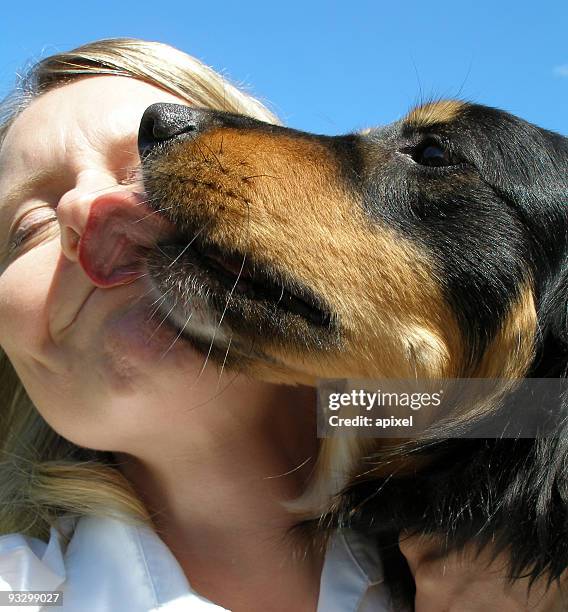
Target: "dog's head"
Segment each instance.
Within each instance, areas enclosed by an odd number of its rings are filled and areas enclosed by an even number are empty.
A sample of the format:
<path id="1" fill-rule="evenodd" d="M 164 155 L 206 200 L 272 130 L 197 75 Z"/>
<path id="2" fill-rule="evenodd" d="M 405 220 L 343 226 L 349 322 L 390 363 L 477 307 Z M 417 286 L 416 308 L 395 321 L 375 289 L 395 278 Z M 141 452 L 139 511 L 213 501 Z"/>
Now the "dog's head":
<path id="1" fill-rule="evenodd" d="M 144 184 L 151 206 L 175 222 L 180 234 L 149 256 L 150 273 L 156 288 L 166 296 L 162 306 L 198 347 L 220 361 L 228 358 L 228 364 L 272 381 L 310 382 L 319 377 L 399 378 L 482 377 L 519 377 L 536 370 L 557 376 L 544 345 L 564 353 L 566 345 L 565 327 L 568 284 L 566 279 L 568 178 L 568 140 L 496 109 L 450 100 L 421 105 L 392 125 L 339 137 L 317 136 L 234 115 L 167 104 L 152 105 L 143 116 L 139 138 Z"/>

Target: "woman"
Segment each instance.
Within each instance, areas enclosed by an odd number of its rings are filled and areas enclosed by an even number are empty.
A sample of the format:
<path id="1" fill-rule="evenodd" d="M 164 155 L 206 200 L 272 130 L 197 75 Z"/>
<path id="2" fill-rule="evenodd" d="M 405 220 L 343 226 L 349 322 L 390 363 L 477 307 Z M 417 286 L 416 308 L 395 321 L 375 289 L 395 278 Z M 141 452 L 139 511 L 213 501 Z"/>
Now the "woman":
<path id="1" fill-rule="evenodd" d="M 41 61 L 25 79 L 22 95 L 7 102 L 0 137 L 0 309 L 2 456 L 0 475 L 0 575 L 4 589 L 62 590 L 64 610 L 195 610 L 349 612 L 393 609 L 381 578 L 380 560 L 371 543 L 349 530 L 336 536 L 325 552 L 311 547 L 293 527 L 302 517 L 288 510 L 308 485 L 318 452 L 313 391 L 304 387 L 289 388 L 253 381 L 215 368 L 200 356 L 158 312 L 142 274 L 99 286 L 88 276 L 78 256 L 78 244 L 97 208 L 122 204 L 139 205 L 141 229 L 149 223 L 136 170 L 139 164 L 136 141 L 141 116 L 149 104 L 171 102 L 244 113 L 266 121 L 277 121 L 266 108 L 190 57 L 162 44 L 123 39 L 97 42 Z M 462 559 L 432 560 L 435 544 L 411 539 L 402 546 L 416 577 L 418 610 L 463 609 L 516 609 L 527 603 L 523 585 L 505 589 L 500 574 L 478 561 L 464 564 Z M 441 568 L 455 577 L 438 581 Z"/>

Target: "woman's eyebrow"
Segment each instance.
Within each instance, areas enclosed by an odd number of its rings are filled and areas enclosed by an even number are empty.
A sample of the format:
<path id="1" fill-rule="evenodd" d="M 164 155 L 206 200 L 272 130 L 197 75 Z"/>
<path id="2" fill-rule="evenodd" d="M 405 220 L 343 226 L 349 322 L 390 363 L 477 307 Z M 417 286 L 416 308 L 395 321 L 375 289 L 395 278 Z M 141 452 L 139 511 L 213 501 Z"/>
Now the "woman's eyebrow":
<path id="1" fill-rule="evenodd" d="M 32 175 L 24 181 L 11 188 L 9 192 L 3 196 L 0 196 L 0 211 L 4 211 L 12 205 L 16 201 L 20 201 L 26 199 L 32 195 L 35 190 L 42 187 L 54 178 L 54 173 L 43 170 Z"/>

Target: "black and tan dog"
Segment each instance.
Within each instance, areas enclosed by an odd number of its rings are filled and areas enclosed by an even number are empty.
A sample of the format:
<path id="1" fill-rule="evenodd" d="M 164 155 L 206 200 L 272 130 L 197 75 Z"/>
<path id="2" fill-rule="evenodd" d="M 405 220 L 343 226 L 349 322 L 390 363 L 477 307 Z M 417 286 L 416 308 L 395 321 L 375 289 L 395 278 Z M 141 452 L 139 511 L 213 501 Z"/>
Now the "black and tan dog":
<path id="1" fill-rule="evenodd" d="M 240 116 L 164 104 L 150 106 L 143 117 L 139 138 L 144 183 L 152 208 L 159 209 L 180 229 L 180 237 L 148 255 L 151 275 L 157 288 L 170 296 L 164 306 L 194 345 L 219 362 L 273 382 L 313 384 L 317 378 L 480 378 L 565 377 L 568 364 L 568 139 L 489 107 L 448 100 L 421 105 L 393 125 L 340 137 L 318 136 L 260 122 Z M 452 439 L 391 445 L 387 451 L 362 445 L 341 493 L 328 511 L 328 526 L 347 521 L 368 532 L 383 546 L 395 542 L 401 529 L 446 535 L 449 547 L 464 545 L 471 540 L 510 552 L 512 575 L 558 577 L 568 565 L 568 426 L 560 418 L 554 435 L 536 439 Z M 381 457 L 405 457 L 415 468 L 392 478 Z M 395 554 L 386 567 L 394 584 L 402 575 Z M 322 445 L 321 471 L 334 451 Z"/>

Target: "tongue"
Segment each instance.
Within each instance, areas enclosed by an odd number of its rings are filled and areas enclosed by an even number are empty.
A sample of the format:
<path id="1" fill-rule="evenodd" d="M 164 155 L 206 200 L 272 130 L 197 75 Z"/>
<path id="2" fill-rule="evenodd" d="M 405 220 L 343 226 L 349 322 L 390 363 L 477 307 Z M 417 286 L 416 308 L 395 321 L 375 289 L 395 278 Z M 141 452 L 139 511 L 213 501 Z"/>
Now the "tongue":
<path id="1" fill-rule="evenodd" d="M 175 226 L 168 221 L 145 206 L 140 195 L 124 192 L 101 195 L 92 203 L 86 225 L 78 246 L 79 263 L 95 285 L 105 288 L 126 284 L 135 280 L 144 274 L 144 253 L 159 241 L 175 234 Z"/>

